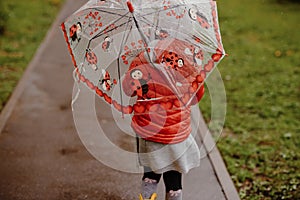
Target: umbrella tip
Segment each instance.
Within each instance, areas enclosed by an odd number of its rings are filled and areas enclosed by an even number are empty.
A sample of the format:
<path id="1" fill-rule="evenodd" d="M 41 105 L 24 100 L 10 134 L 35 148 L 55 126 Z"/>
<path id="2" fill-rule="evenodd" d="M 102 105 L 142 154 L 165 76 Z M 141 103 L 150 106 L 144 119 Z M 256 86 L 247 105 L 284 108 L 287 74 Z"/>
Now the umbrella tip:
<path id="1" fill-rule="evenodd" d="M 133 13 L 134 11 L 134 9 L 132 3 L 131 4 L 130 0 L 127 0 L 127 5 L 130 12 Z"/>

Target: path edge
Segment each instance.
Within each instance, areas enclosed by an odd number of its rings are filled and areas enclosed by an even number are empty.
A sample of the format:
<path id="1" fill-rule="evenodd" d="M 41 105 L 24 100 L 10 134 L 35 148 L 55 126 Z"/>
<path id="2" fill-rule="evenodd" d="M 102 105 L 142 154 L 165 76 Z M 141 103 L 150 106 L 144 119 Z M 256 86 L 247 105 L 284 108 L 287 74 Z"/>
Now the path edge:
<path id="1" fill-rule="evenodd" d="M 212 137 L 212 135 L 209 130 L 205 122 L 202 114 L 200 110 L 199 129 L 199 133 L 201 136 L 203 143 L 204 147 L 208 153 L 207 156 L 208 156 L 219 183 L 225 196 L 227 200 L 240 200 L 239 194 L 238 193 L 233 182 L 227 169 L 224 161 L 216 145 L 216 143 Z"/>
<path id="2" fill-rule="evenodd" d="M 47 44 L 51 42 L 51 36 L 59 26 L 61 24 L 60 20 L 63 14 L 63 11 L 68 1 L 65 1 L 62 5 L 54 21 L 51 25 L 46 34 L 40 45 L 36 51 L 32 59 L 29 63 L 25 69 L 21 78 L 18 82 L 12 93 L 0 114 L 0 137 L 4 130 L 5 126 L 11 115 L 24 90 L 26 85 L 30 80 L 31 74 L 34 70 L 37 65 L 38 67 L 38 61 L 39 61 L 42 54 L 47 47 Z"/>

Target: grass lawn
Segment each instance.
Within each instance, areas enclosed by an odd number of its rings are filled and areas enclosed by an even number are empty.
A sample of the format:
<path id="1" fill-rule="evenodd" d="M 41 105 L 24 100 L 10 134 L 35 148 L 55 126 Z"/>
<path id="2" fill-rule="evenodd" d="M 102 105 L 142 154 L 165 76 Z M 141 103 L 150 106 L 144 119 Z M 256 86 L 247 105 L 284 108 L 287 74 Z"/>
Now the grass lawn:
<path id="1" fill-rule="evenodd" d="M 229 171 L 242 199 L 271 199 L 300 199 L 300 136 L 300 83 L 299 79 L 300 71 L 300 17 L 299 13 L 300 3 L 290 3 L 286 0 L 281 0 L 281 4 L 276 0 L 248 0 L 242 2 L 238 0 L 223 0 L 218 2 L 220 21 L 224 45 L 229 56 L 224 59 L 219 66 L 226 88 L 227 98 L 227 114 L 224 132 L 219 141 L 218 146 L 227 165 Z M 56 14 L 64 0 L 1 0 L 9 13 L 8 25 L 5 34 L 0 36 L 0 111 L 6 102 L 12 91 L 45 35 Z M 210 106 L 209 95 L 206 95 L 200 105 L 206 119 L 209 120 Z"/>
<path id="2" fill-rule="evenodd" d="M 242 2 L 238 0 L 223 0 L 218 2 L 219 15 L 223 42 L 229 56 L 224 59 L 219 66 L 226 89 L 227 101 L 227 113 L 224 132 L 219 140 L 218 145 L 229 171 L 242 199 L 288 199 L 292 200 L 300 199 L 300 65 L 300 17 L 299 13 L 300 7 L 300 1 L 293 2 L 272 0 L 248 0 Z M 209 120 L 210 106 L 209 94 L 205 96 L 200 105 L 206 119 Z"/>
<path id="3" fill-rule="evenodd" d="M 63 1 L 64 0 L 1 0 L 1 10 L 0 8 L 1 15 L 5 12 L 8 19 L 4 34 L 0 35 L 0 112 L 8 99 L 21 76 L 26 66 L 27 66 L 44 37 L 55 17 Z"/>

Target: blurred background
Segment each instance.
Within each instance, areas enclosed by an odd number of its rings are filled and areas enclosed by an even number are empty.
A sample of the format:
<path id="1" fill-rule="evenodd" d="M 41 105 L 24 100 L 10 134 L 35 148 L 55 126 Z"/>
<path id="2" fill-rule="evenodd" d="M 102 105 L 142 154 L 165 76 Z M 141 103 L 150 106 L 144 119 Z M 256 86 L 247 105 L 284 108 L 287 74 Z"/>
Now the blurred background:
<path id="1" fill-rule="evenodd" d="M 218 67 L 224 81 L 227 97 L 227 112 L 225 125 L 222 136 L 218 140 L 218 147 L 225 161 L 228 170 L 242 199 L 288 199 L 292 200 L 300 199 L 300 91 L 299 77 L 300 73 L 300 0 L 223 0 L 218 2 L 219 19 L 224 47 L 229 56 L 224 59 Z M 64 2 L 63 0 L 0 0 L 0 111 L 3 109 L 17 83 L 40 44 Z M 199 105 L 207 122 L 210 122 L 210 97 L 208 93 Z"/>

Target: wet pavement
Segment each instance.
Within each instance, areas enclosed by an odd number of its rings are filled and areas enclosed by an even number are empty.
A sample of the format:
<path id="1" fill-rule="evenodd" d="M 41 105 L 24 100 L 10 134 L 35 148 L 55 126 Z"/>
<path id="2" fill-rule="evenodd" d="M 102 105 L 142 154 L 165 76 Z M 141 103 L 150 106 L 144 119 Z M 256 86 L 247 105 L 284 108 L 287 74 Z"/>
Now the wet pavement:
<path id="1" fill-rule="evenodd" d="M 136 159 L 131 153 L 128 157 L 116 155 L 117 151 L 111 146 L 117 146 L 127 152 L 134 152 L 134 144 L 135 138 L 123 133 L 121 129 L 115 124 L 113 115 L 110 108 L 101 100 L 92 97 L 87 99 L 85 94 L 91 93 L 86 87 L 81 87 L 81 93 L 75 105 L 88 106 L 82 109 L 87 113 L 79 116 L 72 112 L 71 106 L 72 92 L 74 84 L 72 73 L 72 63 L 59 26 L 62 21 L 86 1 L 80 0 L 67 0 L 60 14 L 50 30 L 45 40 L 28 68 L 10 101 L 15 103 L 8 103 L 6 108 L 1 114 L 0 125 L 0 200 L 34 200 L 38 199 L 69 200 L 79 199 L 98 200 L 117 200 L 121 199 L 132 200 L 137 199 L 141 177 L 140 173 L 123 172 L 135 165 Z M 201 199 L 206 200 L 239 199 L 217 148 L 210 155 L 201 160 L 201 166 L 193 170 L 184 177 L 184 199 L 195 200 Z M 93 148 L 101 135 L 94 134 L 93 120 L 97 120 L 106 134 L 105 136 L 115 145 L 110 145 Z M 163 199 L 163 183 L 160 183 L 158 200 Z M 104 156 L 108 163 L 104 164 L 98 160 L 103 160 L 101 156 Z M 74 118 L 82 123 L 75 127 Z M 106 166 L 112 162 L 116 169 Z M 122 171 L 118 170 L 119 167 L 126 169 Z M 197 138 L 201 141 L 201 134 Z M 90 114 L 96 114 L 96 118 Z"/>

